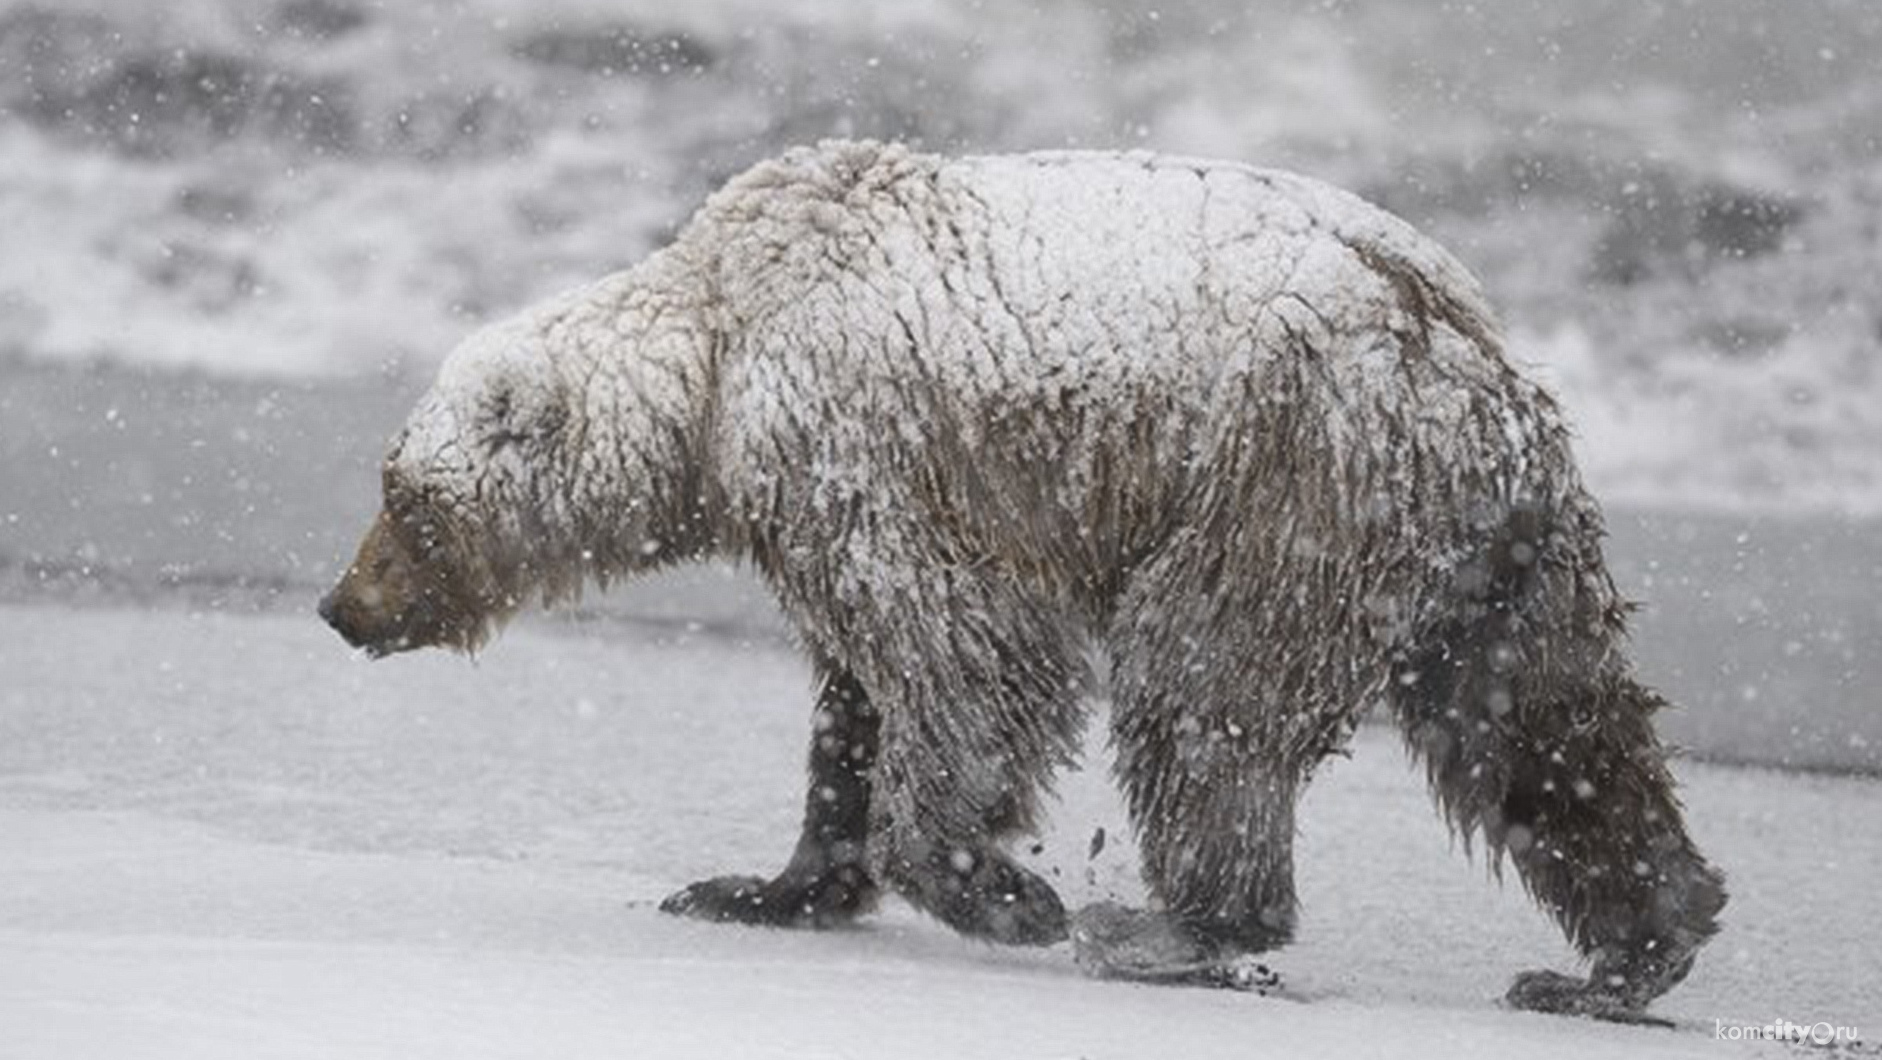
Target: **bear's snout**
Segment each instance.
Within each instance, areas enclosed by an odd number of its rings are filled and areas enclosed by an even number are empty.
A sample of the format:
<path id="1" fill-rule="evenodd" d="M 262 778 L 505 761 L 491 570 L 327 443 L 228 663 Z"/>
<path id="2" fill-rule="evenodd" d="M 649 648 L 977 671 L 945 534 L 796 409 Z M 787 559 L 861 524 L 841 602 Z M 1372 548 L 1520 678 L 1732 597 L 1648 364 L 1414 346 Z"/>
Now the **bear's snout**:
<path id="1" fill-rule="evenodd" d="M 407 609 L 396 604 L 388 607 L 382 593 L 363 584 L 356 566 L 350 569 L 340 582 L 321 599 L 317 607 L 318 615 L 351 646 L 364 649 L 376 658 L 415 646 L 406 630 L 410 624 Z"/>
<path id="2" fill-rule="evenodd" d="M 465 588 L 440 549 L 431 548 L 422 560 L 397 531 L 392 518 L 382 512 L 367 532 L 352 563 L 332 590 L 318 603 L 318 615 L 348 643 L 377 657 L 420 648 L 442 646 L 468 651 L 475 648 L 485 632 L 490 613 L 473 602 L 485 598 Z"/>
<path id="3" fill-rule="evenodd" d="M 370 650 L 377 654 L 383 654 L 378 641 L 370 632 L 372 627 L 363 612 L 342 591 L 343 586 L 337 586 L 322 597 L 317 607 L 318 615 L 351 646 Z"/>
<path id="4" fill-rule="evenodd" d="M 350 644 L 356 644 L 357 632 L 344 614 L 336 588 L 323 595 L 317 606 L 317 613 L 321 619 L 338 633 Z"/>
<path id="5" fill-rule="evenodd" d="M 368 530 L 353 561 L 340 580 L 320 601 L 317 610 L 320 617 L 351 646 L 363 648 L 376 657 L 437 642 L 419 635 L 427 625 L 423 594 L 419 589 L 420 575 L 386 515 L 382 513 Z"/>

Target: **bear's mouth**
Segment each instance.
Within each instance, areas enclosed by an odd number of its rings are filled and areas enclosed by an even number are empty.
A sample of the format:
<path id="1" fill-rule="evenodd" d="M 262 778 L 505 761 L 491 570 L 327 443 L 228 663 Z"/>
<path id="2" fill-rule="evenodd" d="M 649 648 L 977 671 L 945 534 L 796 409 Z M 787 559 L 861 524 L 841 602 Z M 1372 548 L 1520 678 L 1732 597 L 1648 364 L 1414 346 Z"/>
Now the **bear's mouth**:
<path id="1" fill-rule="evenodd" d="M 407 637 L 402 635 L 389 642 L 374 643 L 356 646 L 361 648 L 369 658 L 376 661 L 398 653 L 412 650 L 417 646 Z"/>

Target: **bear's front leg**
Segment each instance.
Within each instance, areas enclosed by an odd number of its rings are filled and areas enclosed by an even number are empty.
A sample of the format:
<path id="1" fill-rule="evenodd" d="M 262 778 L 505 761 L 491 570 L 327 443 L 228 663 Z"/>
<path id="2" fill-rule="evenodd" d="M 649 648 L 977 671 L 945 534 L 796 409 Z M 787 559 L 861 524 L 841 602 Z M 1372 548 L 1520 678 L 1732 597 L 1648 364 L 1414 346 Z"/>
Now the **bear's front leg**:
<path id="1" fill-rule="evenodd" d="M 697 882 L 664 900 L 663 912 L 714 921 L 781 927 L 829 927 L 843 924 L 873 907 L 879 889 L 864 862 L 871 791 L 871 772 L 877 759 L 880 718 L 860 684 L 846 669 L 825 663 L 818 670 L 825 675 L 817 706 L 809 762 L 810 782 L 802 833 L 788 866 L 772 880 L 751 876 L 728 876 Z"/>
<path id="2" fill-rule="evenodd" d="M 1070 923 L 1063 903 L 1047 880 L 1017 864 L 1003 849 L 1016 836 L 1037 832 L 1042 798 L 1055 771 L 1075 757 L 1084 723 L 1082 663 L 1055 614 L 1001 581 L 949 568 L 950 597 L 917 608 L 928 625 L 945 632 L 951 650 L 900 670 L 905 676 L 885 714 L 873 816 L 871 862 L 881 883 L 963 935 L 1001 944 L 1043 946 L 1066 940 Z"/>

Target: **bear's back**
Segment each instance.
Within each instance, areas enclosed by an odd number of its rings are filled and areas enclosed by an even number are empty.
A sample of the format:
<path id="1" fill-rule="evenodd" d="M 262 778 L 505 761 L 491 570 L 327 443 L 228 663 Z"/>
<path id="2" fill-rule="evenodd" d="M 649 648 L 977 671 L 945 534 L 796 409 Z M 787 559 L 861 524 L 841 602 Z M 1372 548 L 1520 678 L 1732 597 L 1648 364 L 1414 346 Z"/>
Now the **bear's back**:
<path id="1" fill-rule="evenodd" d="M 1330 362 L 1342 397 L 1393 384 L 1405 336 L 1417 332 L 1423 353 L 1490 369 L 1502 364 L 1497 326 L 1476 282 L 1449 254 L 1396 218 L 1345 192 L 1298 175 L 1231 164 L 1143 154 L 1056 152 L 948 160 L 875 144 L 834 143 L 786 154 L 736 179 L 708 205 L 692 241 L 706 244 L 734 347 L 731 368 L 743 360 L 795 362 L 791 375 L 859 394 L 921 386 L 958 403 L 969 418 L 1064 412 L 1066 402 L 1128 407 L 1152 390 L 1158 400 L 1201 409 L 1215 404 L 1226 382 L 1262 375 L 1281 352 L 1304 343 Z"/>
<path id="2" fill-rule="evenodd" d="M 1068 567 L 1080 578 L 1154 545 L 1156 536 L 1212 507 L 1258 509 L 1267 500 L 1313 490 L 1327 513 L 1392 518 L 1426 500 L 1463 509 L 1482 500 L 1462 493 L 1524 494 L 1546 488 L 1514 454 L 1532 450 L 1553 464 L 1559 435 L 1547 398 L 1507 367 L 1494 320 L 1474 279 L 1435 243 L 1360 199 L 1304 177 L 1242 166 L 1138 154 L 1054 153 L 947 160 L 874 145 L 838 144 L 790 154 L 735 181 L 709 205 L 694 240 L 705 240 L 725 316 L 722 458 L 735 495 L 760 489 L 799 500 L 813 524 L 863 507 L 906 512 L 1018 555 L 1018 566 Z M 1515 410 L 1475 423 L 1481 409 Z M 1412 467 L 1449 469 L 1442 481 Z"/>

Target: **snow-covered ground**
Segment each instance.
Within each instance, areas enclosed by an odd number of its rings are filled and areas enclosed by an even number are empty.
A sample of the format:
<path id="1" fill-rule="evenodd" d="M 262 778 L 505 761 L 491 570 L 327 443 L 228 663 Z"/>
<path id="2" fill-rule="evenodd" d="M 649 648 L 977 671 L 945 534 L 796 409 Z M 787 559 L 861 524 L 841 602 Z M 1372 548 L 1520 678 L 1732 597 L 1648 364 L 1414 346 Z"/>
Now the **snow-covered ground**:
<path id="1" fill-rule="evenodd" d="M 1299 856 L 1305 915 L 1299 943 L 1277 955 L 1289 999 L 1100 983 L 1079 976 L 1064 949 L 1019 953 L 961 941 L 893 901 L 863 928 L 818 935 L 699 925 L 658 914 L 657 899 L 696 877 L 777 866 L 795 834 L 809 679 L 794 653 L 761 631 L 659 622 L 526 622 L 475 663 L 435 654 L 367 664 L 304 616 L 53 606 L 0 606 L 0 953 L 0 1055 L 16 1060 L 75 1057 L 803 1057 L 1506 1056 L 1790 1056 L 1789 1047 L 1714 1039 L 1718 1025 L 1832 1022 L 1875 1036 L 1882 1017 L 1881 783 L 1688 763 L 1680 771 L 1696 837 L 1732 877 L 1728 925 L 1687 983 L 1657 1006 L 1677 1029 L 1626 1028 L 1502 1011 L 1493 1001 L 1516 970 L 1572 964 L 1566 947 L 1513 883 L 1500 887 L 1450 843 L 1393 736 L 1371 728 L 1317 780 L 1303 811 Z M 1052 827 L 1030 859 L 1074 902 L 1138 897 L 1132 852 L 1096 746 L 1087 769 L 1067 776 Z M 1089 839 L 1102 826 L 1110 839 L 1094 860 Z"/>

